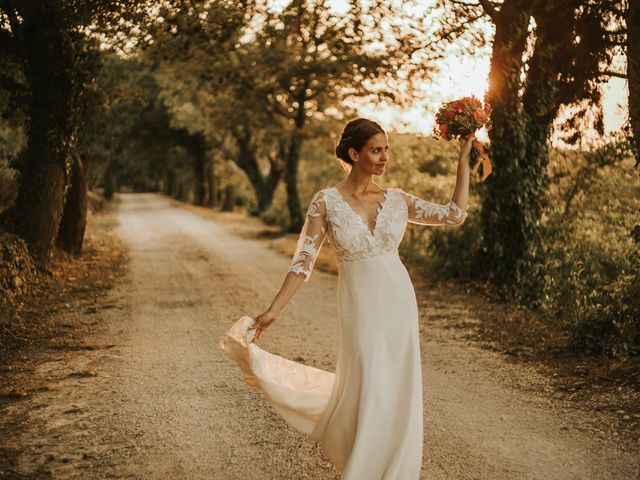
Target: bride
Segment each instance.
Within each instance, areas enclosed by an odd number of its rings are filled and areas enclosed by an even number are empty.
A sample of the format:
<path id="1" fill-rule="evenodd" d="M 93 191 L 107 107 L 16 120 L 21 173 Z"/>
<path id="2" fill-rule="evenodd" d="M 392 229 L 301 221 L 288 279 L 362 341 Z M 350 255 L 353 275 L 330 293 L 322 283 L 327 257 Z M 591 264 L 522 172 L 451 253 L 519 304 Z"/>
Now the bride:
<path id="1" fill-rule="evenodd" d="M 422 376 L 416 295 L 410 277 L 397 252 L 408 222 L 431 226 L 461 224 L 466 216 L 470 175 L 469 158 L 472 136 L 462 139 L 455 187 L 450 202 L 444 205 L 429 202 L 399 188 L 382 188 L 371 177 L 382 175 L 390 158 L 387 135 L 380 125 L 368 119 L 358 118 L 347 124 L 336 147 L 336 155 L 350 173 L 341 183 L 317 191 L 310 202 L 294 255 L 282 285 L 268 308 L 254 319 L 247 316 L 240 318 L 221 339 L 220 347 L 241 366 L 247 383 L 261 390 L 272 407 L 291 425 L 322 445 L 327 455 L 341 472 L 342 480 L 419 480 L 422 461 L 423 430 Z M 335 373 L 305 365 L 262 350 L 256 343 L 266 329 L 274 322 L 302 284 L 309 280 L 317 256 L 326 238 L 335 252 L 338 265 L 337 321 L 340 341 Z"/>

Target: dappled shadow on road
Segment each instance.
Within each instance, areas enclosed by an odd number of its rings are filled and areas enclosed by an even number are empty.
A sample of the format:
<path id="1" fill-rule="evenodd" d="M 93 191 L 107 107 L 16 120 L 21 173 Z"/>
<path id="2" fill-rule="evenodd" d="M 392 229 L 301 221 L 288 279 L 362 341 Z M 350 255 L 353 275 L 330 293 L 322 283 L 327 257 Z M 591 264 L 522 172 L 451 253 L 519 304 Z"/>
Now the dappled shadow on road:
<path id="1" fill-rule="evenodd" d="M 0 425 L 0 478 L 49 478 L 51 474 L 50 465 L 53 460 L 70 463 L 70 458 L 64 454 L 59 458 L 47 444 L 52 438 L 30 438 L 25 444 L 22 440 L 28 416 L 49 415 L 51 406 L 36 400 L 39 396 L 54 395 L 60 385 L 72 383 L 82 386 L 99 375 L 95 361 L 103 352 L 112 349 L 116 345 L 96 339 L 101 327 L 95 319 L 98 310 L 117 309 L 117 305 L 105 303 L 101 300 L 123 274 L 127 260 L 126 250 L 114 235 L 115 220 L 113 212 L 114 204 L 110 204 L 104 210 L 89 216 L 83 254 L 77 259 L 56 250 L 52 257 L 50 275 L 40 273 L 29 278 L 31 282 L 16 298 L 17 311 L 20 321 L 12 331 L 12 343 L 6 343 L 0 363 L 0 409 L 3 413 Z M 79 406 L 70 399 L 56 399 L 62 416 L 68 420 L 70 428 L 75 428 L 81 437 L 86 430 L 77 426 L 89 406 Z M 39 451 L 44 455 L 24 471 L 20 468 L 19 456 L 25 455 L 28 443 L 34 456 Z M 36 402 L 30 409 L 22 408 L 22 402 Z"/>

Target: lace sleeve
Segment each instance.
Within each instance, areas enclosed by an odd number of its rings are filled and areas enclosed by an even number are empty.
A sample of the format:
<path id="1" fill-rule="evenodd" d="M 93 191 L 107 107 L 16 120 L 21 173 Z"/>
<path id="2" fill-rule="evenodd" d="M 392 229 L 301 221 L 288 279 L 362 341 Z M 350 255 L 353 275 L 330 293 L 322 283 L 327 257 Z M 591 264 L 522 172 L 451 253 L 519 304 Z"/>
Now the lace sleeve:
<path id="1" fill-rule="evenodd" d="M 427 225 L 457 225 L 463 223 L 468 213 L 452 200 L 445 205 L 430 202 L 422 199 L 412 194 L 400 190 L 408 207 L 408 223 Z"/>
<path id="2" fill-rule="evenodd" d="M 313 196 L 305 216 L 305 221 L 298 240 L 296 249 L 289 267 L 288 272 L 301 273 L 305 275 L 304 282 L 308 282 L 316 259 L 324 240 L 327 226 L 326 213 L 326 207 L 324 201 L 324 193 L 319 191 Z"/>

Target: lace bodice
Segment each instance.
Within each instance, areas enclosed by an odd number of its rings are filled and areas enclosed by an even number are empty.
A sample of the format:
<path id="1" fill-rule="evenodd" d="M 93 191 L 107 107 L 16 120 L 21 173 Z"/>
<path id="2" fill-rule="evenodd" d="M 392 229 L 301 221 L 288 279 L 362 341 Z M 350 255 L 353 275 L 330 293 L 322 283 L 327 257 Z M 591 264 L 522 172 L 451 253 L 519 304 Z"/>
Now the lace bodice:
<path id="1" fill-rule="evenodd" d="M 445 205 L 436 204 L 422 199 L 399 188 L 387 188 L 384 199 L 378 208 L 373 231 L 369 229 L 362 217 L 353 210 L 335 187 L 328 187 L 315 193 L 309 205 L 293 257 L 288 271 L 305 275 L 305 283 L 309 280 L 315 261 L 326 237 L 340 262 L 357 260 L 397 250 L 406 229 L 407 223 L 427 225 L 451 225 L 462 224 L 468 213 L 452 201 Z"/>

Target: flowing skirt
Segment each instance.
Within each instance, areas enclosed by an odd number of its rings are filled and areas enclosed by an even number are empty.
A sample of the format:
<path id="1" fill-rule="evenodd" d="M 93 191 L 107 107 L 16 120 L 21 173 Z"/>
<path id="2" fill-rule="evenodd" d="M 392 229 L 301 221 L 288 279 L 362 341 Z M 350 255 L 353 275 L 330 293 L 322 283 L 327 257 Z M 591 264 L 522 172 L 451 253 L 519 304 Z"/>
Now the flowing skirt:
<path id="1" fill-rule="evenodd" d="M 239 319 L 220 340 L 219 346 L 241 366 L 246 382 L 262 391 L 268 402 L 290 425 L 322 444 L 324 451 L 342 473 L 342 480 L 419 480 L 422 458 L 423 430 L 422 378 L 416 295 L 408 273 L 396 251 L 360 260 L 339 262 L 338 289 L 339 351 L 335 373 L 302 364 L 268 352 L 250 342 L 252 318 L 245 316 Z"/>

